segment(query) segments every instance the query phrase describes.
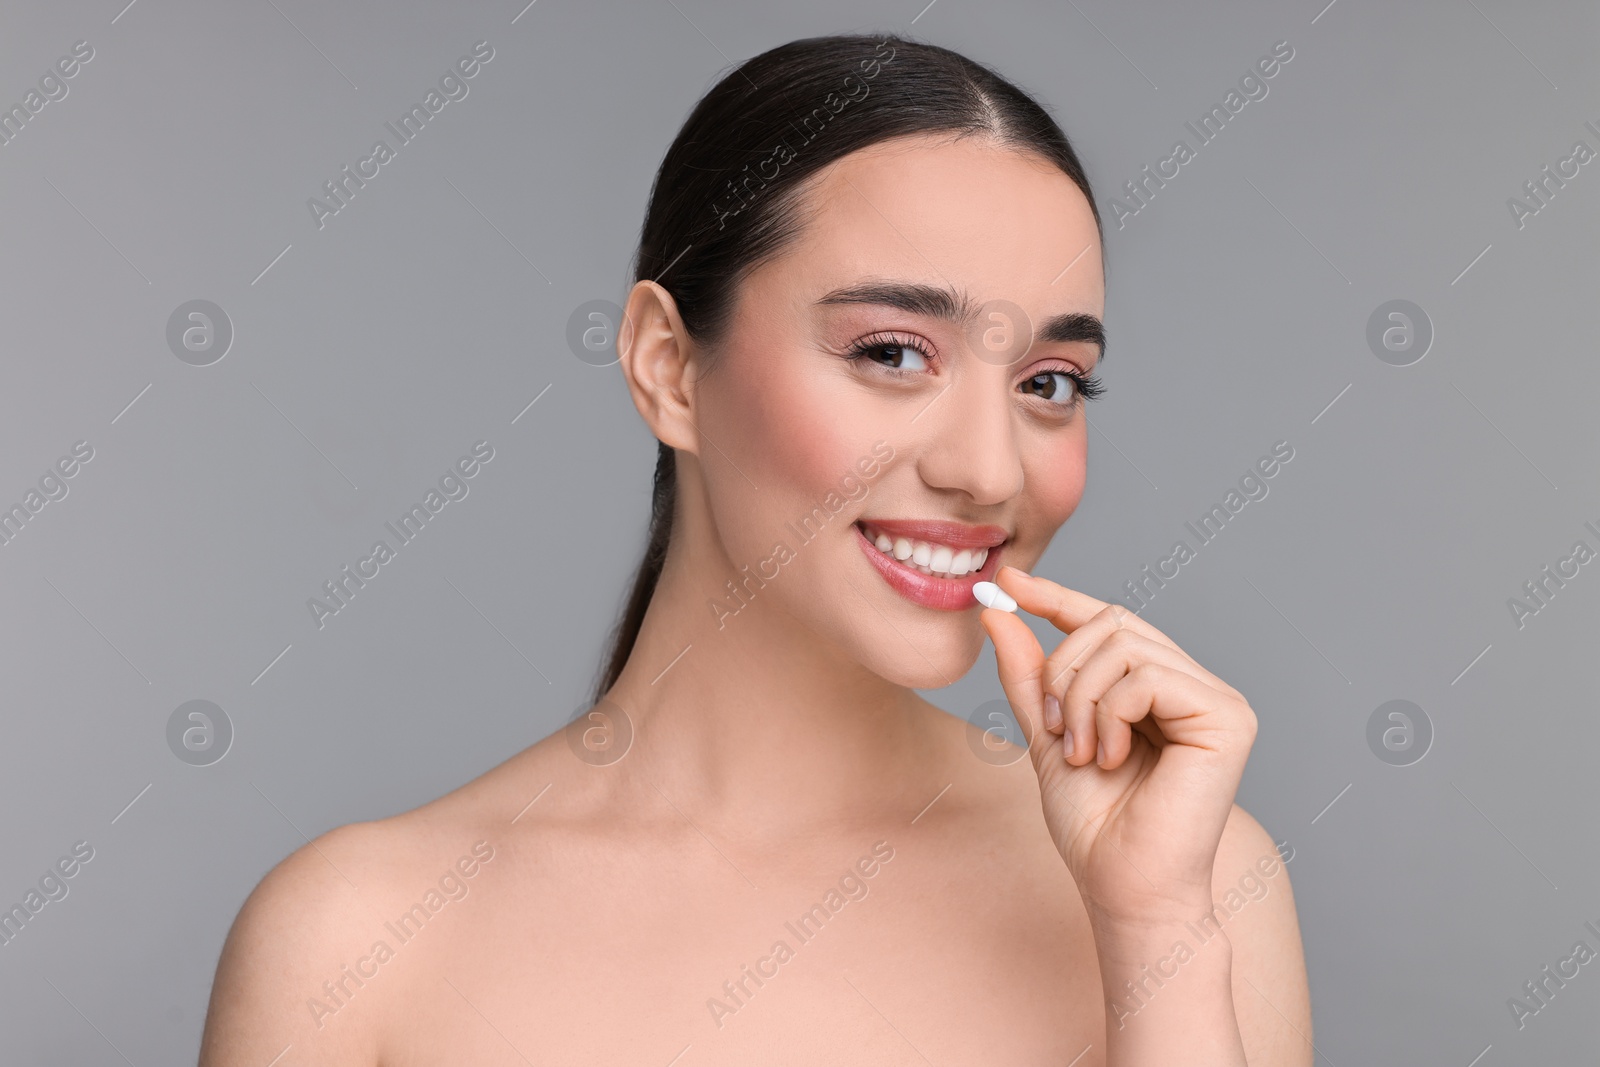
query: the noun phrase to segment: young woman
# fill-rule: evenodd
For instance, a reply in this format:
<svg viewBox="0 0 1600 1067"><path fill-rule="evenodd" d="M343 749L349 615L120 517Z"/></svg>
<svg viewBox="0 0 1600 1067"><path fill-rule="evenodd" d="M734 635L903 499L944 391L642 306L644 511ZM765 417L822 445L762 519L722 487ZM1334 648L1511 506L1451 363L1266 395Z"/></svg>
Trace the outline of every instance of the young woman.
<svg viewBox="0 0 1600 1067"><path fill-rule="evenodd" d="M797 41L752 58L709 90L666 153L650 197L617 354L634 403L660 444L649 545L588 715L443 798L393 818L335 829L282 861L246 901L223 949L201 1053L202 1065L653 1064L1310 1065L1311 1009L1285 855L1233 800L1257 726L1245 697L1132 612L1028 573L1078 504L1086 482L1086 402L1099 392L1104 287L1100 221L1083 167L1053 119L1021 90L957 53L898 37L836 36ZM987 634L997 650L1000 683L1029 740L1024 752L919 698L971 669ZM1049 655L1019 616L975 600L986 580L1065 635Z"/></svg>

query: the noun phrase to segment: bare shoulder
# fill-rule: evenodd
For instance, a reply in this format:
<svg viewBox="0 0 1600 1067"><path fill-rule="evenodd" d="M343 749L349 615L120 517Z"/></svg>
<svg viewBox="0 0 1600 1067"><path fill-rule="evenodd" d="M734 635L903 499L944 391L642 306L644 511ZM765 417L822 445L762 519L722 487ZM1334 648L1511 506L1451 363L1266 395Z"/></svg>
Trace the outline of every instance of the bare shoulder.
<svg viewBox="0 0 1600 1067"><path fill-rule="evenodd" d="M1219 843L1213 874L1213 917L1232 945L1234 1001L1249 1061L1307 1067L1313 1062L1311 1009L1302 941L1288 870L1294 855L1292 844L1278 841L1252 816L1236 803L1232 808Z"/></svg>
<svg viewBox="0 0 1600 1067"><path fill-rule="evenodd" d="M325 1028L308 1005L322 997L322 982L336 979L371 917L370 896L383 894L381 882L403 861L390 850L398 842L404 850L404 836L382 822L343 825L308 842L273 867L246 898L224 943L213 985L201 1047L200 1067L272 1062L291 1047L298 1063L376 1064L377 1049L370 1005L355 1005L339 1028Z"/></svg>
<svg viewBox="0 0 1600 1067"><path fill-rule="evenodd" d="M523 795L530 772L549 761L537 744L445 796L400 815L338 827L305 843L275 865L246 897L223 945L212 990L201 1047L200 1067L272 1063L290 1047L296 1064L378 1064L383 1053L383 1037L409 990L402 977L370 981L380 970L399 975L415 967L388 964L413 923L418 926L472 888L472 881L506 844L518 808L534 797Z"/></svg>

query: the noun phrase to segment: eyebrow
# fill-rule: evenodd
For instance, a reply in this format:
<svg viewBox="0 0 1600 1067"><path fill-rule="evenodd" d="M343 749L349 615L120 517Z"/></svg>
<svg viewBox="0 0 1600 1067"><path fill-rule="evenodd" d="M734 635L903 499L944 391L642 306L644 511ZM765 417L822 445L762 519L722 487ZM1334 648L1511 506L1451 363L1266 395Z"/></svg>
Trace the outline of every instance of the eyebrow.
<svg viewBox="0 0 1600 1067"><path fill-rule="evenodd" d="M816 301L820 305L844 305L863 304L893 307L908 313L960 323L974 319L980 310L965 293L918 283L884 281L860 283L831 291ZM1035 341L1048 343L1089 342L1099 349L1099 359L1105 359L1106 333L1103 320L1087 312L1067 312L1047 318L1035 329Z"/></svg>

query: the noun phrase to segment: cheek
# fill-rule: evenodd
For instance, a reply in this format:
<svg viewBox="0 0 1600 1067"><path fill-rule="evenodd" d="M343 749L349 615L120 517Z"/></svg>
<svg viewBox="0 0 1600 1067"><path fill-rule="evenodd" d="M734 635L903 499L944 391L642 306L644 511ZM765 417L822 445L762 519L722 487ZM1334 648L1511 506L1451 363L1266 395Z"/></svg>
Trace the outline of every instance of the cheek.
<svg viewBox="0 0 1600 1067"><path fill-rule="evenodd" d="M796 556L781 565L786 573L812 572L812 567L824 567L842 542L834 531L843 529L842 517L856 507L840 487L841 479L855 474L858 459L871 453L871 436L862 443L857 438L870 432L875 421L850 408L850 397L805 362L806 352L782 352L721 368L700 424L708 439L707 475L715 526L735 566L771 557L778 542L788 546ZM819 541L809 542L795 527L809 522L830 532ZM732 360L748 353L729 353ZM784 589L797 590L793 580Z"/></svg>
<svg viewBox="0 0 1600 1067"><path fill-rule="evenodd" d="M729 452L762 488L763 504L769 506L775 500L815 502L829 490L837 488L841 478L853 472L857 460L871 449L857 442L863 423L847 408L851 400L819 374L794 369L767 374L743 376L730 392L731 408L726 414L738 428L737 451ZM797 353L787 358L788 366L795 367L806 357Z"/></svg>
<svg viewBox="0 0 1600 1067"><path fill-rule="evenodd" d="M1082 498L1086 482L1087 425L1080 419L1070 431L1052 434L1036 448L1030 450L1030 459L1025 470L1027 508L1052 528L1065 522L1075 510Z"/></svg>

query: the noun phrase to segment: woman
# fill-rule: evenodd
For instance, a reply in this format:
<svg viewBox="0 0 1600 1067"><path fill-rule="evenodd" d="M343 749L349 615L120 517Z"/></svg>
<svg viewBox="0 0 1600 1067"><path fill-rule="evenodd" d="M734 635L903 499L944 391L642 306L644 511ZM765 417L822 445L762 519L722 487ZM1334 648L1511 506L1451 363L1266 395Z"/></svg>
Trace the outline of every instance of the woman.
<svg viewBox="0 0 1600 1067"><path fill-rule="evenodd" d="M1104 298L1100 222L1083 168L1059 128L1031 98L983 67L944 49L895 37L838 36L792 42L752 59L721 80L696 107L663 160L650 200L617 353L634 404L660 443L649 546L588 714L451 794L399 817L337 829L283 860L246 901L223 950L202 1049L204 1065L509 1063L1311 1064L1309 1006L1294 905L1278 848L1233 799L1256 728L1246 699L1129 611L1028 573L1083 495L1087 438L1083 404L1097 394ZM986 633L996 647L1002 686L1029 739L1025 754L922 700L914 690L947 686L974 665ZM973 599L986 580L1067 635L1048 656L1021 618Z"/></svg>

